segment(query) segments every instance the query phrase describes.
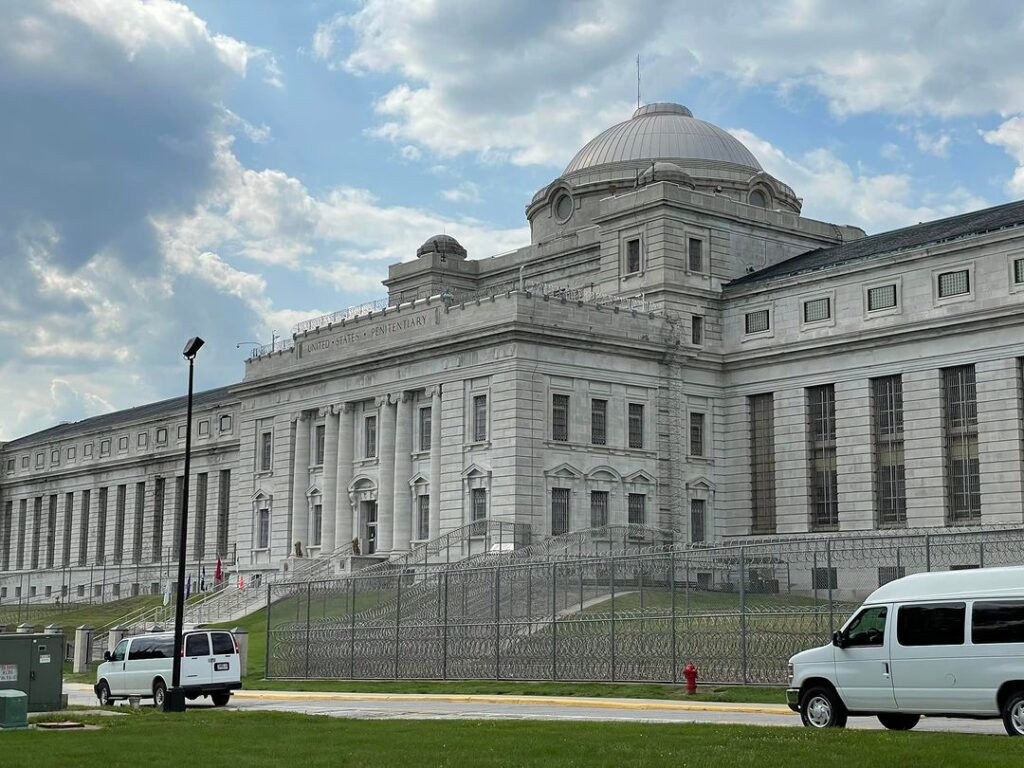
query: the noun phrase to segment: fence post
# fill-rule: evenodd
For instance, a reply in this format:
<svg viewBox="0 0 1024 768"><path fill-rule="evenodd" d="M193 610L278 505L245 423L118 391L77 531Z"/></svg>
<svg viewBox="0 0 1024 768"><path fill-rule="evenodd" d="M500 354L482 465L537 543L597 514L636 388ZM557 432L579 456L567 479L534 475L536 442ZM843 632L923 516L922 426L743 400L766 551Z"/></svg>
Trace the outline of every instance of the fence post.
<svg viewBox="0 0 1024 768"><path fill-rule="evenodd" d="M500 640L501 636L500 627L501 616L500 605L501 598L500 575L500 564L496 564L494 576L495 590L495 680L501 679L500 670Z"/></svg>
<svg viewBox="0 0 1024 768"><path fill-rule="evenodd" d="M745 556L745 548L741 547L740 552L739 583L740 607L741 635L742 678L745 685L748 681L748 660L746 610L746 592L745 583L746 579L745 574L746 569Z"/></svg>
<svg viewBox="0 0 1024 768"><path fill-rule="evenodd" d="M551 637L552 639L551 680L557 680L557 590L556 580L557 576L556 569L556 563L552 562L550 566L551 598Z"/></svg>
<svg viewBox="0 0 1024 768"><path fill-rule="evenodd" d="M402 575L400 570L397 576L397 592L395 622L395 638L394 661L394 666L393 679L399 679L399 649L401 609L402 587Z"/></svg>
<svg viewBox="0 0 1024 768"><path fill-rule="evenodd" d="M306 627L305 660L305 677L309 678L310 644L311 622L310 623L311 583L307 583Z"/></svg>
<svg viewBox="0 0 1024 768"><path fill-rule="evenodd" d="M611 607L610 618L611 668L611 679L613 683L616 679L616 652L615 629L615 560L613 556L610 560L610 590L611 594L610 605Z"/></svg>
<svg viewBox="0 0 1024 768"><path fill-rule="evenodd" d="M267 597L265 623L265 633L266 639L264 669L264 679L269 679L270 659L272 648L271 621L271 595L272 585L268 581L267 588Z"/></svg>
<svg viewBox="0 0 1024 768"><path fill-rule="evenodd" d="M979 553L979 567L984 568L985 566L984 541L979 541L978 547Z"/></svg>
<svg viewBox="0 0 1024 768"><path fill-rule="evenodd" d="M447 670L448 662L448 587L449 573L446 569L443 575L443 621L442 625L443 631L442 656L442 679L447 680L448 676Z"/></svg>
<svg viewBox="0 0 1024 768"><path fill-rule="evenodd" d="M675 552L670 552L670 565L669 569L671 602L671 655L672 683L678 682L677 673L678 661L677 650L676 627L676 585L675 562Z"/></svg>
<svg viewBox="0 0 1024 768"><path fill-rule="evenodd" d="M930 538L930 534L926 533L925 536L925 547L926 569L927 573L931 571L931 559Z"/></svg>
<svg viewBox="0 0 1024 768"><path fill-rule="evenodd" d="M350 679L354 679L355 634L356 594L356 590L355 586L356 582L355 578L350 578L350 654L350 671L349 675Z"/></svg>
<svg viewBox="0 0 1024 768"><path fill-rule="evenodd" d="M812 569L811 578L812 576L812 586L815 611L815 625L819 635L823 634L820 630L820 621L821 613L818 601L819 597L818 593L819 589L818 584L818 557L817 542L815 542L815 548L813 552Z"/></svg>
<svg viewBox="0 0 1024 768"><path fill-rule="evenodd" d="M831 575L832 567L831 539L826 539L826 577L828 594L829 610L829 636L833 632L835 627L834 616L834 599Z"/></svg>

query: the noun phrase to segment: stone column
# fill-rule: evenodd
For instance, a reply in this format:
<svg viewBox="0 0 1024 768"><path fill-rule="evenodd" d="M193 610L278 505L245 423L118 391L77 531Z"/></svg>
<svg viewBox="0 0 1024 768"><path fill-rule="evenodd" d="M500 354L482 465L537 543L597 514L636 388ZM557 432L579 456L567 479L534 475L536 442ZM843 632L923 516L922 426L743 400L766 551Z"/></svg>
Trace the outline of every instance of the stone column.
<svg viewBox="0 0 1024 768"><path fill-rule="evenodd" d="M307 542L308 522L308 504L306 493L309 481L310 445L310 419L308 414L304 412L296 417L295 441L293 455L293 482L291 512L291 535L289 543L289 550L286 554L290 556L295 554L295 542L301 543L304 555Z"/></svg>
<svg viewBox="0 0 1024 768"><path fill-rule="evenodd" d="M428 537L432 539L440 535L441 464L442 443L441 438L441 386L436 386L430 391L431 401L431 421L429 483L429 528Z"/></svg>
<svg viewBox="0 0 1024 768"><path fill-rule="evenodd" d="M941 374L939 370L933 369L903 374L904 430L904 457L907 506L907 524L909 528L943 526L946 518L945 477L942 413Z"/></svg>
<svg viewBox="0 0 1024 768"><path fill-rule="evenodd" d="M394 473L396 420L395 397L386 395L375 400L379 409L378 460L378 503L377 552L381 554L388 554L392 548L394 519Z"/></svg>
<svg viewBox="0 0 1024 768"><path fill-rule="evenodd" d="M335 547L335 535L337 515L338 492L339 419L337 413L337 407L332 405L325 409L325 442L323 466L322 524L320 552L321 556L331 553Z"/></svg>
<svg viewBox="0 0 1024 768"><path fill-rule="evenodd" d="M337 504L335 532L335 548L349 544L355 535L353 528L353 516L348 492L353 476L354 446L354 406L350 403L345 403L340 406L340 425L338 443L336 476Z"/></svg>
<svg viewBox="0 0 1024 768"><path fill-rule="evenodd" d="M1022 454L1022 415L1019 395L1019 363L1015 357L976 363L976 376L978 423L978 440L982 519L985 524L1020 525L1022 521L1022 494L1024 458Z"/></svg>
<svg viewBox="0 0 1024 768"><path fill-rule="evenodd" d="M407 391L396 395L397 405L397 421L395 435L394 460L394 516L392 552L408 551L412 532L411 519L411 493L409 484L412 474L412 421L413 407L412 396Z"/></svg>

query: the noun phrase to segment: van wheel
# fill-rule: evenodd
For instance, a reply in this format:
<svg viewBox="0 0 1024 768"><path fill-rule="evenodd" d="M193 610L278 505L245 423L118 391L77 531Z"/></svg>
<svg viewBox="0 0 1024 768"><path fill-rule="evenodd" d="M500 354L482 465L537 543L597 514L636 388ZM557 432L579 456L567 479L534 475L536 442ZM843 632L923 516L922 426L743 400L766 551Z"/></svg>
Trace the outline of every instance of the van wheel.
<svg viewBox="0 0 1024 768"><path fill-rule="evenodd" d="M806 691L801 699L800 708L801 718L804 725L813 728L844 728L847 722L847 711L839 697L832 689L824 687L815 687Z"/></svg>
<svg viewBox="0 0 1024 768"><path fill-rule="evenodd" d="M1024 736L1024 691L1017 691L1010 695L1004 704L1002 714L1005 728L1008 734L1012 736Z"/></svg>
<svg viewBox="0 0 1024 768"><path fill-rule="evenodd" d="M914 728L920 722L920 715L899 713L882 713L878 715L879 722L887 729L897 731L908 731Z"/></svg>
<svg viewBox="0 0 1024 768"><path fill-rule="evenodd" d="M230 701L230 693L221 692L219 693L213 693L210 697L215 707L220 707L224 706Z"/></svg>
<svg viewBox="0 0 1024 768"><path fill-rule="evenodd" d="M98 699L101 706L113 706L113 701L108 683L104 680L100 682L98 689Z"/></svg>
<svg viewBox="0 0 1024 768"><path fill-rule="evenodd" d="M154 708L163 709L166 695L166 685L163 680L158 679L154 682L153 689Z"/></svg>

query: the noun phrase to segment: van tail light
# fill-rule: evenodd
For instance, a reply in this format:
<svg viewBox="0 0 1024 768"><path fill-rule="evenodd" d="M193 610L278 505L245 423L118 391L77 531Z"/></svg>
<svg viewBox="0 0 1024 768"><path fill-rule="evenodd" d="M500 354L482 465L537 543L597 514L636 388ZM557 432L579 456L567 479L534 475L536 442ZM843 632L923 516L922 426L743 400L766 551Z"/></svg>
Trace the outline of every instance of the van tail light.
<svg viewBox="0 0 1024 768"><path fill-rule="evenodd" d="M232 637L234 648L234 652L236 655L240 655L240 651L239 646L236 639L233 634Z"/></svg>
<svg viewBox="0 0 1024 768"><path fill-rule="evenodd" d="M184 640L181 644L180 648L180 652L179 654L181 658L185 658L185 644Z"/></svg>

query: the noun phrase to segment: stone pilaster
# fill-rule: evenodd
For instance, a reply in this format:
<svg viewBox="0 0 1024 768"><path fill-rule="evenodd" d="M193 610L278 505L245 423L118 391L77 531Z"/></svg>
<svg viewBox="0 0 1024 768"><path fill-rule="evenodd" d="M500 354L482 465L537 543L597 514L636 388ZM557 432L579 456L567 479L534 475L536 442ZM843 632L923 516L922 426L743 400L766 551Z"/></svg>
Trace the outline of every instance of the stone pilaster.
<svg viewBox="0 0 1024 768"><path fill-rule="evenodd" d="M835 383L837 474L839 520L840 530L870 530L875 526L874 500L871 399L871 385L868 378Z"/></svg>
<svg viewBox="0 0 1024 768"><path fill-rule="evenodd" d="M409 484L412 474L413 465L411 456L413 431L412 427L413 407L412 396L407 392L402 392L395 396L397 409L394 451L393 502L394 506L392 552L408 551L412 528L412 502Z"/></svg>
<svg viewBox="0 0 1024 768"><path fill-rule="evenodd" d="M437 386L430 390L431 406L430 472L429 501L430 508L429 515L429 538L434 538L440 535L441 464L442 443L441 438L441 387Z"/></svg>
<svg viewBox="0 0 1024 768"><path fill-rule="evenodd" d="M322 515L321 543L320 550L321 554L327 554L333 551L335 547L338 498L339 419L335 405L324 409L325 423L325 442L323 462ZM346 498L343 493L342 498Z"/></svg>
<svg viewBox="0 0 1024 768"><path fill-rule="evenodd" d="M982 520L986 525L1020 525L1024 519L1021 502L1024 489L1022 442L1022 428L1020 362L1014 358L977 363L976 369L977 408L978 412L978 441Z"/></svg>
<svg viewBox="0 0 1024 768"><path fill-rule="evenodd" d="M310 433L311 421L308 413L300 413L296 419L295 438L293 457L292 497L290 550L287 554L292 555L295 551L295 543L301 543L304 555L308 533L308 504L306 493L309 481L310 449Z"/></svg>
<svg viewBox="0 0 1024 768"><path fill-rule="evenodd" d="M390 552L393 543L394 523L395 442L396 422L396 396L377 397L376 403L379 409L378 462L378 511L377 550L379 554L386 554Z"/></svg>
<svg viewBox="0 0 1024 768"><path fill-rule="evenodd" d="M352 403L345 403L338 407L340 424L338 438L336 481L337 495L335 533L335 549L351 542L354 536L352 507L348 494L348 489L353 477L354 445L354 409Z"/></svg>
<svg viewBox="0 0 1024 768"><path fill-rule="evenodd" d="M946 509L941 384L941 371L933 369L904 374L903 381L904 423L904 456L907 504L907 524L909 528L945 525Z"/></svg>

